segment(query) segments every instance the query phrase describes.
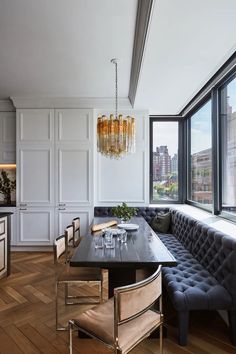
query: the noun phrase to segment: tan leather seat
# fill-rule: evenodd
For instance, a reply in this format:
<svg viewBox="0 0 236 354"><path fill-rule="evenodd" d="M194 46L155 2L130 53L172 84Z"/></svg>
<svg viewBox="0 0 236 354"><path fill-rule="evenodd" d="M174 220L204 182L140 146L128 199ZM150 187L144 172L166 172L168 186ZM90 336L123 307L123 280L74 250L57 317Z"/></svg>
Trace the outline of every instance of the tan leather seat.
<svg viewBox="0 0 236 354"><path fill-rule="evenodd" d="M73 320L69 321L69 327L70 331L69 336L70 340L69 349L69 353L72 354L73 350L72 339L73 341L72 330L75 328L103 342L104 344L113 349L115 354L126 354L145 338L149 336L152 331L160 326L160 353L163 354L162 335L162 330L163 320L161 294L162 294L161 279L161 265L154 274L140 282L114 289L114 297L106 302L86 311ZM157 299L159 299L159 310L153 307Z"/></svg>
<svg viewBox="0 0 236 354"><path fill-rule="evenodd" d="M112 298L108 301L100 305L94 307L90 309L78 316L76 320L74 321L77 326L83 328L106 343L113 345L114 341L114 298ZM130 321L119 326L118 330L119 346L123 353L125 352L137 342L140 337L142 337L143 333L151 331L157 324L161 322L161 318L160 314L155 312L149 309L148 311L136 318Z"/></svg>

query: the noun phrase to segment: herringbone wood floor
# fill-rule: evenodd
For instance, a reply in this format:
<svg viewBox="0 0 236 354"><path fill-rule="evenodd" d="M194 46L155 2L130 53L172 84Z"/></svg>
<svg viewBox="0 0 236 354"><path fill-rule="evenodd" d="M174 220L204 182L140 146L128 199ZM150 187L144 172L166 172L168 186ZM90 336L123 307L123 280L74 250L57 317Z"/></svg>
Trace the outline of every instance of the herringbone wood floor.
<svg viewBox="0 0 236 354"><path fill-rule="evenodd" d="M52 253L20 253L12 253L12 271L10 277L0 280L0 353L5 354L32 353L67 353L68 336L67 332L55 332L55 306L54 281L55 273ZM167 337L164 341L164 354L236 354L236 348L229 343L227 328L217 313L198 312L191 315L189 342L187 347L181 347L177 345L176 340L175 314L172 309L168 307L167 322ZM77 340L75 335L74 346L76 354L107 354L111 352L95 340L89 339L83 339ZM132 354L151 354L158 353L158 339L149 339L144 341L132 351ZM75 317L77 313L85 310L89 305L73 306L64 307L62 301L61 319L64 324L70 318ZM92 294L96 292L95 286L85 285L78 290ZM60 293L62 300L63 288Z"/></svg>

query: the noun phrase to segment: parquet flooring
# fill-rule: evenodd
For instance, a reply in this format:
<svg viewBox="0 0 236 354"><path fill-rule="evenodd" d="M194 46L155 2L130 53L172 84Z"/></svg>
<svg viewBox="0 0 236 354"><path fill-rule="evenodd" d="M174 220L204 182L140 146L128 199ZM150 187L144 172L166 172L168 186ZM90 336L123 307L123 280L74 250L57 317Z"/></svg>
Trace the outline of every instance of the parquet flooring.
<svg viewBox="0 0 236 354"><path fill-rule="evenodd" d="M53 263L53 257L51 253L14 252L11 256L11 276L0 280L0 354L41 353L68 353L68 332L56 332L55 327L55 269ZM178 346L176 340L176 316L172 308L168 305L166 310L167 336L164 340L164 354L236 354L236 348L231 345L228 336L227 326L216 312L208 313L199 311L191 315L189 342L187 347ZM112 352L93 339L76 339L75 332L74 349L74 354L108 354ZM62 323L66 324L68 319L75 317L77 313L85 310L90 305L63 306L63 289L60 290L61 305L60 318ZM133 350L131 354L158 354L158 339L147 339ZM95 285L84 285L77 290L84 293L96 294Z"/></svg>

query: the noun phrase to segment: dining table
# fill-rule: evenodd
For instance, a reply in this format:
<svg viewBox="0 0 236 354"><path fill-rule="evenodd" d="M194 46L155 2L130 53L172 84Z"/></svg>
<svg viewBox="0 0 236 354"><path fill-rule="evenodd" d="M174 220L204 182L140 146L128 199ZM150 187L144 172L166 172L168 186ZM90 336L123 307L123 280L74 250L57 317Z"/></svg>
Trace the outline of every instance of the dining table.
<svg viewBox="0 0 236 354"><path fill-rule="evenodd" d="M130 284L136 282L137 269L145 269L151 271L155 271L159 265L171 267L177 265L177 261L150 226L143 217L133 217L128 225L119 224L119 220L113 217L95 217L90 226L88 231L81 241L70 260L70 266L75 267L96 267L108 270L108 292L109 298L113 296L114 288ZM114 248L106 248L105 244L102 248L95 248L94 236L100 233L102 237L104 230L93 232L91 230L93 225L103 224L115 219L119 225L112 226L112 229L126 227L127 237L127 242L120 241L117 236L114 236Z"/></svg>

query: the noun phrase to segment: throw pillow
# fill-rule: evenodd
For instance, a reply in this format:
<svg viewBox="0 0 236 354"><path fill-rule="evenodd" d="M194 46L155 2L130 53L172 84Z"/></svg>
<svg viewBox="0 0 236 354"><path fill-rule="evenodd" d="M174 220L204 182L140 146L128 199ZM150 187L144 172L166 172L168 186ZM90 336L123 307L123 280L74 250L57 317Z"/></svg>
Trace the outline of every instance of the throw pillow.
<svg viewBox="0 0 236 354"><path fill-rule="evenodd" d="M171 219L171 215L169 212L165 214L157 214L152 220L150 224L150 225L155 232L166 233L167 233L170 227Z"/></svg>

